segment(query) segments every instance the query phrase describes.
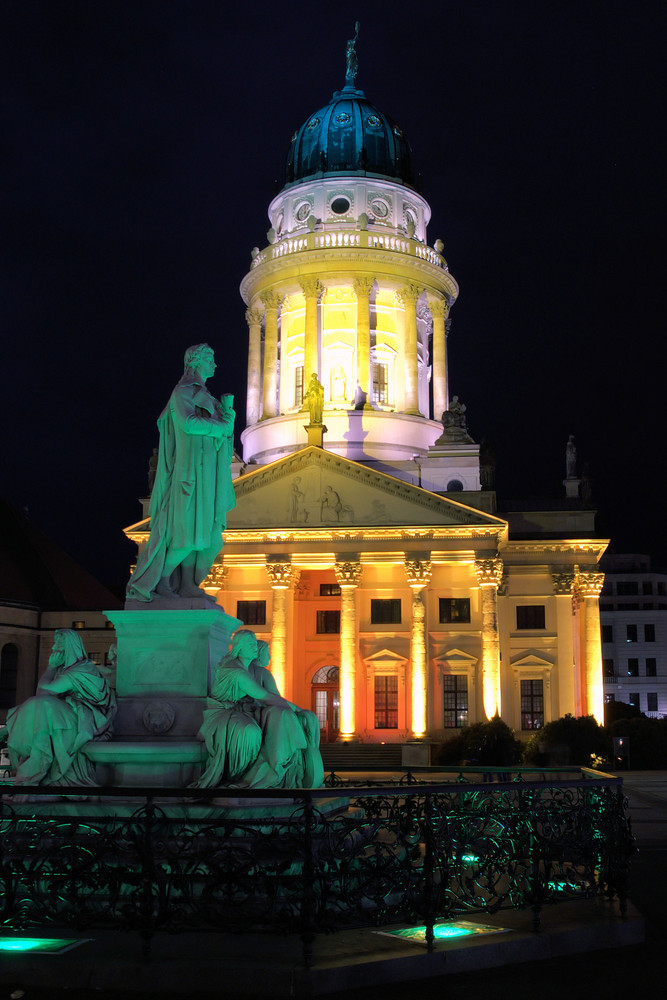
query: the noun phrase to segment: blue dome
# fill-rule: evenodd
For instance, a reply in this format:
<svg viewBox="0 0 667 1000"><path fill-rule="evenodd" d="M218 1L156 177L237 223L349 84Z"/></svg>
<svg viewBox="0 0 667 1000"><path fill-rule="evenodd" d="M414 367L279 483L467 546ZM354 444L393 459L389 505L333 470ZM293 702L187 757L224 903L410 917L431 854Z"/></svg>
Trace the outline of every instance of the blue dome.
<svg viewBox="0 0 667 1000"><path fill-rule="evenodd" d="M335 92L329 104L309 117L294 134L287 160L286 187L315 176L335 176L345 173L358 176L375 175L399 181L410 186L414 184L410 147L400 127L368 101L362 91L348 84L342 91Z"/></svg>

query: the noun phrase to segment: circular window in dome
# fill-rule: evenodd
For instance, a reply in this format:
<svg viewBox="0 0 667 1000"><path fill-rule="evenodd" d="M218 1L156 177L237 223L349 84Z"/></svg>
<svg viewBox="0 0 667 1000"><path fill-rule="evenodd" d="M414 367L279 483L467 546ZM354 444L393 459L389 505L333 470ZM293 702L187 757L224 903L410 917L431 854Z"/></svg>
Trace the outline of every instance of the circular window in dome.
<svg viewBox="0 0 667 1000"><path fill-rule="evenodd" d="M367 124L374 128L378 128L382 125L381 120L377 115L370 115L367 119Z"/></svg>
<svg viewBox="0 0 667 1000"><path fill-rule="evenodd" d="M298 205L295 214L296 218L299 222L303 222L307 219L310 214L311 210L311 206L309 202L303 202Z"/></svg>
<svg viewBox="0 0 667 1000"><path fill-rule="evenodd" d="M349 199L343 196L338 196L332 200L330 207L332 212L338 215L346 214L350 209L351 205Z"/></svg>
<svg viewBox="0 0 667 1000"><path fill-rule="evenodd" d="M317 128L320 123L320 119L314 116L307 125L307 129L311 131Z"/></svg>
<svg viewBox="0 0 667 1000"><path fill-rule="evenodd" d="M376 218L384 219L389 215L389 205L384 201L380 199L375 199L370 202L370 207Z"/></svg>
<svg viewBox="0 0 667 1000"><path fill-rule="evenodd" d="M342 112L334 117L334 121L338 124L344 124L348 123L351 119L350 113Z"/></svg>

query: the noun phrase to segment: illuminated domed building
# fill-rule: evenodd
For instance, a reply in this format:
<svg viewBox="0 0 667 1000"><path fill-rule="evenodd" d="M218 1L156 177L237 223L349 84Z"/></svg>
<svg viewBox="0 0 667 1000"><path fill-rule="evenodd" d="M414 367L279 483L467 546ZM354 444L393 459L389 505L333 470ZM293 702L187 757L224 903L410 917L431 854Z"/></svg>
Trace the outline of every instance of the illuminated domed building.
<svg viewBox="0 0 667 1000"><path fill-rule="evenodd" d="M603 581L596 565L607 543L593 538L593 514L571 499L558 510L498 516L493 491L481 489L479 447L468 435L464 407L450 394L446 342L448 315L459 293L438 241L428 244L429 205L413 186L411 150L401 129L364 96L349 62L345 87L305 120L292 136L284 186L269 205L268 245L252 252L251 268L241 283L249 331L246 427L242 434L243 458L235 484L238 505L230 515L222 551L206 584L226 609L271 642L273 673L287 697L318 712L324 739L397 742L450 735L455 728L499 715L516 730L526 732L567 713L603 715L598 596ZM314 373L323 390L322 418L306 396ZM145 520L127 530L139 543L147 537Z"/></svg>

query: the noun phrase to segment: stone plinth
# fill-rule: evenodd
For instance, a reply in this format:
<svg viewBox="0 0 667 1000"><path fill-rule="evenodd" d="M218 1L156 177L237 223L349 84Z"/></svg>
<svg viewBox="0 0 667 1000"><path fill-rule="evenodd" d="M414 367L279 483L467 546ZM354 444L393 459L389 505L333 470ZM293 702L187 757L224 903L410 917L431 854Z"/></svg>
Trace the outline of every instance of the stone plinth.
<svg viewBox="0 0 667 1000"><path fill-rule="evenodd" d="M154 786L186 788L199 777L206 758L205 746L199 741L183 741L164 739L160 741L125 741L89 742L83 752L95 764L97 780L103 785L107 784L129 788Z"/></svg>
<svg viewBox="0 0 667 1000"><path fill-rule="evenodd" d="M118 712L114 722L114 740L194 740L200 726L213 671L228 650L231 634L243 624L217 607L205 610L185 609L159 610L152 608L108 612L107 616L114 626L117 637L117 666L116 685Z"/></svg>

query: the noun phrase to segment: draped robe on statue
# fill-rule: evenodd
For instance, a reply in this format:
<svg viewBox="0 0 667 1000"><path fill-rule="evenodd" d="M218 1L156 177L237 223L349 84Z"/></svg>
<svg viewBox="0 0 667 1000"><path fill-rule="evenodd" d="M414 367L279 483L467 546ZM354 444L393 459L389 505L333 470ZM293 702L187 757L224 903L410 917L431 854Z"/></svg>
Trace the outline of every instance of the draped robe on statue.
<svg viewBox="0 0 667 1000"><path fill-rule="evenodd" d="M79 750L91 740L103 738L109 731L116 708L115 697L98 668L89 659L81 659L69 666L59 668L49 667L38 686L38 693L19 706L10 710L7 717L8 745L11 760L16 769L16 784L95 784L94 767ZM44 682L56 685L62 691L60 695L39 690Z"/></svg>
<svg viewBox="0 0 667 1000"><path fill-rule="evenodd" d="M164 570L166 553L170 549L192 550L199 555L195 574L198 584L206 576L221 544L221 534L226 524L226 515L236 504L230 471L233 449L233 417L224 413L221 404L206 388L200 374L188 368L173 391L168 403L158 420L160 441L157 472L149 509L151 524L150 537L139 556L136 568L128 586L128 597L150 602Z"/></svg>

